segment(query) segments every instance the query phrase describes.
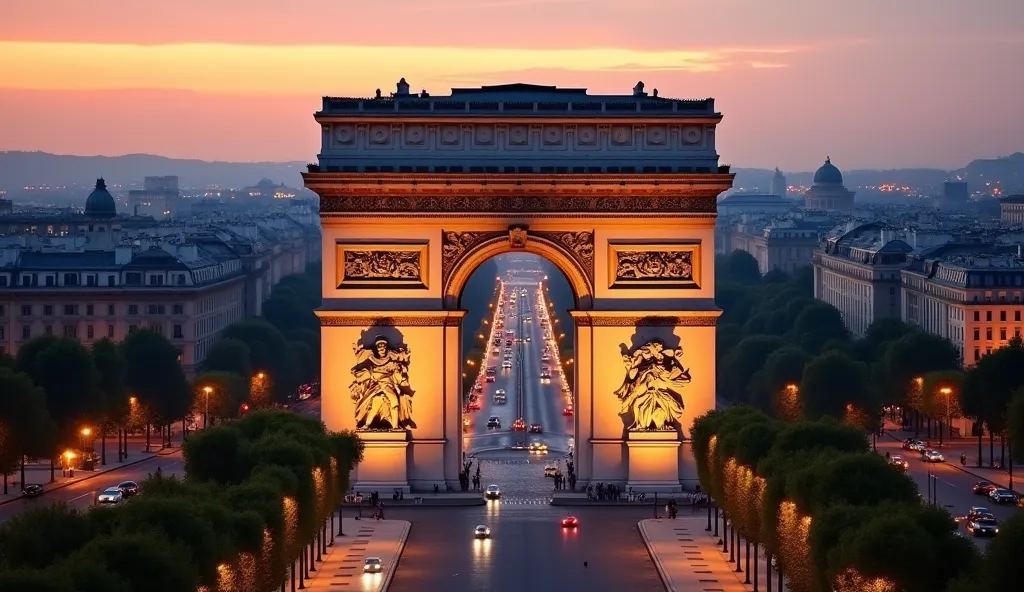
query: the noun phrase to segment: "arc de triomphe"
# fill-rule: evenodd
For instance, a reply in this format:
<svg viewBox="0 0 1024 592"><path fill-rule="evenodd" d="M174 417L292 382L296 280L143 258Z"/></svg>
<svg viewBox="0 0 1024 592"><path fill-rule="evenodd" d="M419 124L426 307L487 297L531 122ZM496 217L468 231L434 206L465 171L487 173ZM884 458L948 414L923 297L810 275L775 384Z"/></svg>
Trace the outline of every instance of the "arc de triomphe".
<svg viewBox="0 0 1024 592"><path fill-rule="evenodd" d="M631 95L591 95L585 90L518 84L454 90L447 96L411 95L403 78L395 94L373 98L326 98L315 118L321 129L322 153L304 176L306 186L320 195L323 230L322 381L322 418L329 430L357 429L366 444L365 458L354 474L354 486L362 490L457 488L462 456L461 297L466 281L482 261L511 250L539 254L560 268L575 291L575 459L580 482L624 483L638 490L671 491L696 478L686 438L693 418L715 407L715 376L714 231L717 195L731 187L733 176L718 161L714 132L722 117L712 99L680 100L648 95L639 83Z"/></svg>

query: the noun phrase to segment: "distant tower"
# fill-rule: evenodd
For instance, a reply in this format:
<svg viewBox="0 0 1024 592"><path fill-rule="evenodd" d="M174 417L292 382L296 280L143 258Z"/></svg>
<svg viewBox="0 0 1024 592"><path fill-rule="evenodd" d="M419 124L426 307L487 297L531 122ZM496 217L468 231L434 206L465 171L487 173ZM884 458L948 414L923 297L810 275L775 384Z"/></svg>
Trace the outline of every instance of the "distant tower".
<svg viewBox="0 0 1024 592"><path fill-rule="evenodd" d="M771 194L785 198L787 197L787 179L777 166L771 183Z"/></svg>

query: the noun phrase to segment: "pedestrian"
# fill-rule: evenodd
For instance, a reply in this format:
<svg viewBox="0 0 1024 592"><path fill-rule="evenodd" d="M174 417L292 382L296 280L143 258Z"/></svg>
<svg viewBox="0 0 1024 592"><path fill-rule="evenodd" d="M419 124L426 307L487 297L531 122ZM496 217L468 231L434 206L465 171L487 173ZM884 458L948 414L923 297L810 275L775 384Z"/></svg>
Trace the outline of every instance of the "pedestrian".
<svg viewBox="0 0 1024 592"><path fill-rule="evenodd" d="M889 451L886 451L885 456L885 457L887 461L891 460L891 456Z"/></svg>

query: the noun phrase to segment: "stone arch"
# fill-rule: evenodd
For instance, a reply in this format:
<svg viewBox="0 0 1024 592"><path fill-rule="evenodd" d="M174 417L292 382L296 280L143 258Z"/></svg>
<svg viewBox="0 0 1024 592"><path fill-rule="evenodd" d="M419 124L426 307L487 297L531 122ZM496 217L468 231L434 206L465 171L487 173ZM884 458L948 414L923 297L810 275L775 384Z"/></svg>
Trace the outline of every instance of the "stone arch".
<svg viewBox="0 0 1024 592"><path fill-rule="evenodd" d="M499 236L483 242L467 251L455 262L451 273L444 284L444 305L447 310L460 309L463 289L474 271L485 261L495 256L507 253L530 253L542 257L556 266L566 277L573 291L576 310L589 310L592 306L594 292L592 279L587 272L565 247L545 237L531 235L523 247L513 248L507 236Z"/></svg>

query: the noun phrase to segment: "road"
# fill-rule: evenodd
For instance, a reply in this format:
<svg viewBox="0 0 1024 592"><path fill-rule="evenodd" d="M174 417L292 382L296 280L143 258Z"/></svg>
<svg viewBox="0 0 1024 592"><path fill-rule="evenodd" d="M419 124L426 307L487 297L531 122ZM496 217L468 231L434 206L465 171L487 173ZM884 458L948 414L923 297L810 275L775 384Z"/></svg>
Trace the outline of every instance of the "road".
<svg viewBox="0 0 1024 592"><path fill-rule="evenodd" d="M471 414L471 432L464 437L464 448L468 453L504 449L513 445L539 441L548 445L552 453L567 452L570 448L573 435L573 417L561 415L566 403L561 391L562 378L557 369L558 350L552 346L551 361L542 361L546 341L541 321L546 313L537 309L538 300L535 288L526 289L526 297L520 292L514 305L507 301L502 308L506 311L505 326L502 330L502 345L500 354L489 356L486 363L499 369L494 383L486 383L481 401L482 409ZM538 424L542 426L543 434L531 434L511 431L512 423L520 416L527 425ZM519 341L506 348L504 332L512 329ZM494 403L494 393L502 388L507 394L507 404ZM498 429L487 428L487 420L491 415L500 418L502 427ZM499 370L507 352L512 354L510 370ZM541 380L542 366L548 366L552 376L550 380ZM527 322L525 317L531 317L533 322ZM506 298L511 289L506 287Z"/></svg>
<svg viewBox="0 0 1024 592"><path fill-rule="evenodd" d="M916 483L920 492L928 499L928 483L929 475L934 475L937 479L935 489L938 504L946 508L956 517L964 517L971 506L983 506L989 508L999 521L1003 521L1021 510L1013 505L995 505L985 496L973 494L972 487L979 479L946 463L926 463L920 460L920 455L912 451L903 450L900 443L887 437L877 440L877 450L879 454L901 455L909 464L908 474ZM987 539L975 539L983 548ZM955 463L958 459L949 459Z"/></svg>
<svg viewBox="0 0 1024 592"><path fill-rule="evenodd" d="M98 475L90 479L76 482L63 488L50 491L39 497L30 499L19 498L0 506L0 522L4 522L26 509L59 502L63 502L80 509L84 509L90 506L99 492L106 488L128 480L140 482L144 480L159 467L165 476L184 474L183 460L180 450L173 454L165 456L155 456L135 464Z"/></svg>
<svg viewBox="0 0 1024 592"><path fill-rule="evenodd" d="M456 590L468 592L521 592L526 588L532 592L599 591L661 592L665 589L637 529L638 520L652 516L652 508L631 507L573 508L573 514L581 521L577 531L563 530L559 524L566 511L550 506L517 506L492 503L486 506L469 508L393 508L388 510L388 518L410 520L413 525L395 577L388 592L435 592ZM473 530L478 523L491 526L492 540L473 540Z"/></svg>

